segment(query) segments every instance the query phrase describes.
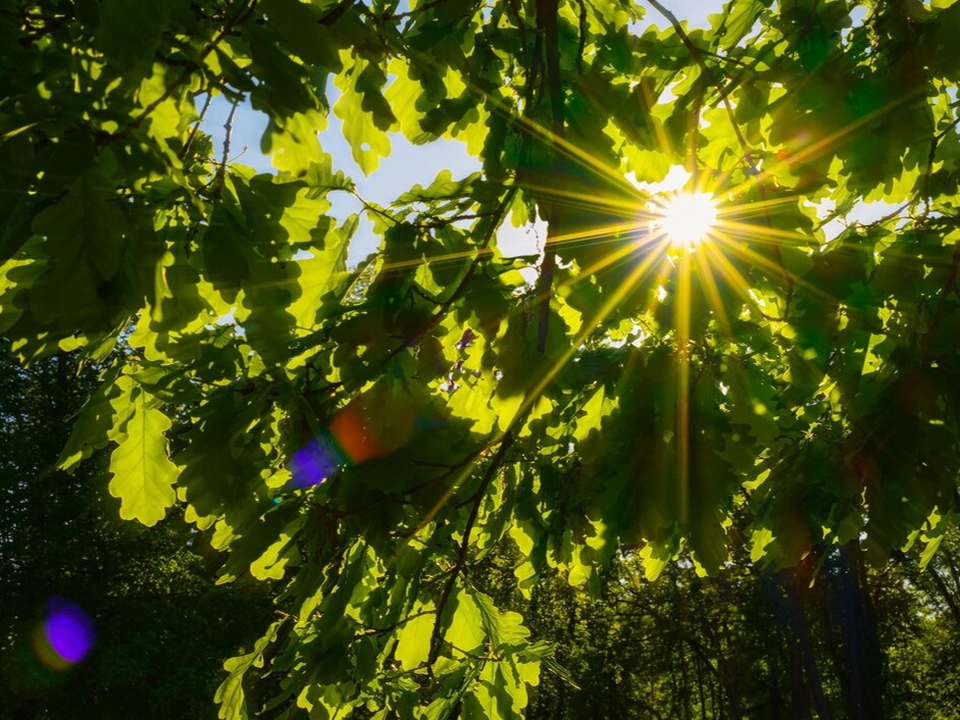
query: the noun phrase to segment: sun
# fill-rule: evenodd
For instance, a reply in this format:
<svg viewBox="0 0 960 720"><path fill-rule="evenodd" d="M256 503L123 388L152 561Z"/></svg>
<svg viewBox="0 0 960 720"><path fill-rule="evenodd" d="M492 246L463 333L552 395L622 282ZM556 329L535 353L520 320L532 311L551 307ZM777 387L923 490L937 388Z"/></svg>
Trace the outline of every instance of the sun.
<svg viewBox="0 0 960 720"><path fill-rule="evenodd" d="M710 195L700 192L678 192L669 199L658 212L660 226L665 237L674 248L693 252L708 237L716 222L717 214L715 203Z"/></svg>

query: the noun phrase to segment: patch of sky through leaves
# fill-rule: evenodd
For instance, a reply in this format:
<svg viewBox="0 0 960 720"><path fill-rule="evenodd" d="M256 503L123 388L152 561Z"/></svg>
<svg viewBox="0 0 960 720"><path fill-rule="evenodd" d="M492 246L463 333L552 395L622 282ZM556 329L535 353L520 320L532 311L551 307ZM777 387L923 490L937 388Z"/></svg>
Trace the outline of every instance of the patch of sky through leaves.
<svg viewBox="0 0 960 720"><path fill-rule="evenodd" d="M354 180L359 194L371 202L386 206L395 198L416 184L427 187L442 169L450 170L455 179L481 170L481 161L467 153L465 145L459 141L442 139L422 145L413 145L399 133L390 133L391 152L371 175L365 176L353 159L350 147L343 135L341 121L332 112L327 116L328 126L321 134L320 139L324 150L332 155L335 169L343 171ZM267 117L244 102L238 108L232 121L231 162L247 165L261 172L274 172L269 157L260 151L260 139L267 126ZM345 192L334 192L328 197L332 205L331 214L341 223L352 213L361 213L360 223L348 256L348 264L353 266L376 250L379 241L357 198ZM541 254L546 231L545 224L540 219L526 228L516 228L509 222L504 222L497 236L498 246L506 256ZM665 6L690 28L709 28L709 15L722 11L722 0L674 0ZM857 206L844 218L833 219L823 227L827 238L831 239L852 222L869 223L887 214L893 207L881 202ZM216 157L220 156L231 104L222 96L217 96L212 101L202 124L203 129L213 137ZM669 23L653 6L647 6L645 17L634 30L640 34L651 26L665 27ZM669 176L661 183L644 183L642 189L653 193L675 191L678 178ZM866 10L856 6L851 13L854 25L862 24ZM328 92L330 107L338 100L339 92L331 81ZM822 202L816 209L822 220L834 209Z"/></svg>

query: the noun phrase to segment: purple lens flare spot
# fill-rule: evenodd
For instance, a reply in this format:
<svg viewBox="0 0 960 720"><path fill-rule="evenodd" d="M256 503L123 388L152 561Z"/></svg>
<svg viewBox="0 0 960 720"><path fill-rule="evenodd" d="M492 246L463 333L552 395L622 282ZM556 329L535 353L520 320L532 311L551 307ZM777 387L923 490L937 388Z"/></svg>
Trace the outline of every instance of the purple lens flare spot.
<svg viewBox="0 0 960 720"><path fill-rule="evenodd" d="M340 456L333 443L326 437L321 437L311 441L293 455L290 464L290 469L292 477L291 486L295 488L305 488L321 484L324 480L332 475L341 467L342 463Z"/></svg>
<svg viewBox="0 0 960 720"><path fill-rule="evenodd" d="M54 597L47 602L47 615L43 624L44 634L54 652L63 660L72 664L82 661L92 648L94 641L94 631L92 619L83 609L64 598Z"/></svg>

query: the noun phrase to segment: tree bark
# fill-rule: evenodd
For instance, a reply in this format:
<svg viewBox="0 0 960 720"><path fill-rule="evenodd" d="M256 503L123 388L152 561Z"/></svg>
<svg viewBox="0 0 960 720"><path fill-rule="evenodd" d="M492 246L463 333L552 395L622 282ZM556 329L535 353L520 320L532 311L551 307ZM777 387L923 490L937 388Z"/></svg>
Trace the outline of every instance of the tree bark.
<svg viewBox="0 0 960 720"><path fill-rule="evenodd" d="M792 625L799 647L803 670L807 681L807 685L817 716L823 720L832 720L833 714L825 695L807 622L803 612L798 593L794 583L789 576L783 576L782 582L787 598L787 605Z"/></svg>
<svg viewBox="0 0 960 720"><path fill-rule="evenodd" d="M843 629L845 669L848 680L848 712L851 720L880 720L884 717L883 694L884 683L883 662L883 653L880 647L875 618L864 561L858 545L850 543L840 549L836 588L840 593L838 605L843 609L840 616Z"/></svg>

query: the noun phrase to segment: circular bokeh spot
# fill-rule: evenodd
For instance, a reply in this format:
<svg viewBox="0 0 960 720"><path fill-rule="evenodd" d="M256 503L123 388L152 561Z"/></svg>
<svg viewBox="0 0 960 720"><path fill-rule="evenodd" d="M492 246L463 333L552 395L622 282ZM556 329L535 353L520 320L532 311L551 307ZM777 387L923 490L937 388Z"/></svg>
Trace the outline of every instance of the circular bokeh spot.
<svg viewBox="0 0 960 720"><path fill-rule="evenodd" d="M74 603L62 597L54 597L47 601L46 614L42 624L42 631L37 633L35 646L38 656L47 666L58 670L65 669L82 661L93 647L95 636L92 619L85 611Z"/></svg>

